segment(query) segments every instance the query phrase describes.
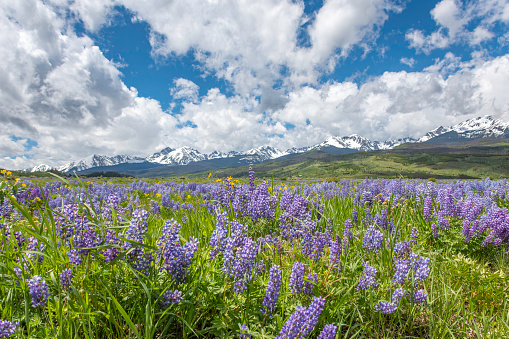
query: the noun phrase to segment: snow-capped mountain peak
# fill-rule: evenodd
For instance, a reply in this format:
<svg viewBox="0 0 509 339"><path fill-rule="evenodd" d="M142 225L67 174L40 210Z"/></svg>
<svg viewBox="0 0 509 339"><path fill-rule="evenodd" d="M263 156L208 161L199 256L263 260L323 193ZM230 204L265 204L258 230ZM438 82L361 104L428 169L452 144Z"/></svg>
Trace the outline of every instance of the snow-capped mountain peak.
<svg viewBox="0 0 509 339"><path fill-rule="evenodd" d="M353 134L349 136L331 136L321 143L315 145L289 149L283 152L271 146L262 146L242 152L232 151L227 152L215 151L209 154L203 154L193 148L186 146L175 149L168 147L145 158L127 155L108 156L100 155L95 155L54 168L63 172L77 172L96 167L110 166L127 163L138 163L149 162L164 165L186 165L192 162L226 158L235 158L238 163L257 163L278 158L285 155L305 152L313 150L327 150L327 148L336 148L363 151L388 150L404 143L415 142L425 142L435 138L439 142L446 142L460 139L479 138L509 138L509 124L499 119L493 119L490 115L466 120L456 125L447 127L440 126L430 131L417 140L412 138L390 139L383 141L373 141L357 134ZM50 166L42 164L26 170L33 172L51 170Z"/></svg>
<svg viewBox="0 0 509 339"><path fill-rule="evenodd" d="M185 165L191 162L205 160L207 159L207 156L192 148L187 146L184 146L177 149L169 151L165 155L160 152L146 158L144 159L147 161L167 165ZM157 156L153 156L157 154Z"/></svg>
<svg viewBox="0 0 509 339"><path fill-rule="evenodd" d="M160 151L153 154L145 158L146 161L156 163L160 163L160 161L164 160L166 156L170 153L175 150L175 149L168 147L166 147Z"/></svg>
<svg viewBox="0 0 509 339"><path fill-rule="evenodd" d="M277 158L287 154L287 153L281 151L271 146L259 146L261 147L254 148L240 154L248 157L243 158L243 160L251 160L249 159L255 160L255 158L257 162L260 162L268 160Z"/></svg>
<svg viewBox="0 0 509 339"><path fill-rule="evenodd" d="M46 172L51 170L52 168L51 166L44 164L40 164L30 168L25 169L22 171L29 172Z"/></svg>
<svg viewBox="0 0 509 339"><path fill-rule="evenodd" d="M318 150L330 146L338 148L346 148L359 150L364 151L377 150L378 148L375 142L356 134L352 134L352 135L344 137L336 136L331 136L321 143L312 147L312 148Z"/></svg>
<svg viewBox="0 0 509 339"><path fill-rule="evenodd" d="M509 134L509 124L499 119L494 119L490 116L485 116L483 117L479 117L466 120L453 126L445 127L441 126L427 133L417 141L420 142L424 142L437 137L445 133L454 132L461 138L465 138L469 139L474 138L499 138Z"/></svg>
<svg viewBox="0 0 509 339"><path fill-rule="evenodd" d="M428 132L423 136L416 141L419 142L425 142L435 137L448 132L451 130L449 129L451 128L447 127L440 126Z"/></svg>
<svg viewBox="0 0 509 339"><path fill-rule="evenodd" d="M93 155L83 159L76 162L71 162L62 166L57 167L56 169L62 172L77 172L85 170L91 168L96 167L111 166L124 163L139 163L144 162L144 158L128 155L118 155L110 157L103 155L97 155Z"/></svg>

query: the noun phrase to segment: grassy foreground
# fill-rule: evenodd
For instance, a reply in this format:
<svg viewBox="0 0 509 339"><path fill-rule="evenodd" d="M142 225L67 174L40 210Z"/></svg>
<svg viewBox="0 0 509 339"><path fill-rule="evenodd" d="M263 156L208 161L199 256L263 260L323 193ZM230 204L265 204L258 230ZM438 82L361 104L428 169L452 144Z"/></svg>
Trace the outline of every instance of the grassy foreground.
<svg viewBox="0 0 509 339"><path fill-rule="evenodd" d="M0 297L0 337L31 338L193 338L199 337L308 338L501 338L509 336L507 245L509 240L508 181L446 181L442 182L378 180L328 182L290 186L283 183L254 181L251 173L251 181L243 183L232 179L187 183L121 180L117 181L21 181L3 182L0 187Z"/></svg>

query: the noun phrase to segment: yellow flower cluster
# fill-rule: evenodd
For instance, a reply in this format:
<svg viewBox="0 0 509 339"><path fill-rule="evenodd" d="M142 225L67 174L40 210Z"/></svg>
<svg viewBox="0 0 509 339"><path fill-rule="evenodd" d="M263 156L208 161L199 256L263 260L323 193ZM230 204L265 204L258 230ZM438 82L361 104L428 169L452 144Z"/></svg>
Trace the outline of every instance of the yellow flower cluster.
<svg viewBox="0 0 509 339"><path fill-rule="evenodd" d="M12 175L12 172L9 171L5 169L1 169L3 170L0 170L0 174L2 174L5 176L3 177L8 176Z"/></svg>

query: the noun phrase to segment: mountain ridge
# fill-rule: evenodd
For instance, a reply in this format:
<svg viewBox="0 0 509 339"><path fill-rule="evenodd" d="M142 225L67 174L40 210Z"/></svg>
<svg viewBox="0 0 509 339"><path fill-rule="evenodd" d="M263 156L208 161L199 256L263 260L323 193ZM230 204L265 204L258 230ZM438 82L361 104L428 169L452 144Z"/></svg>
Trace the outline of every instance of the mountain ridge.
<svg viewBox="0 0 509 339"><path fill-rule="evenodd" d="M172 166L183 166L198 162L210 160L231 158L240 164L259 163L289 155L307 152L313 150L325 150L329 153L360 152L384 150L388 150L405 143L446 142L478 138L509 138L509 123L504 122L500 119L493 119L490 115L466 120L453 126L446 127L440 126L428 132L418 139L408 137L397 139L390 138L384 141L374 141L356 134L348 136L331 136L321 143L315 145L289 149L284 152L271 146L260 146L243 152L233 151L226 152L216 151L209 154L204 154L189 146L184 146L177 148L166 147L160 151L146 157L142 157L127 155L108 156L95 154L86 158L53 168L45 164L41 164L24 170L28 172L40 172L55 169L59 171L68 173L79 172L92 169L125 164L137 164L150 163L155 165Z"/></svg>

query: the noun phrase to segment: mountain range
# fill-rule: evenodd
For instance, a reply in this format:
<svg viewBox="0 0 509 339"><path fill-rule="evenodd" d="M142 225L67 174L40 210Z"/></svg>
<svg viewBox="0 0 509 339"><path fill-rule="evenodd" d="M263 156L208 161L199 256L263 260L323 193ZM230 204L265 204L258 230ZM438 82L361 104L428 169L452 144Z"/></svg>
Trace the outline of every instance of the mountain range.
<svg viewBox="0 0 509 339"><path fill-rule="evenodd" d="M451 142L479 138L509 138L509 124L499 119L493 119L490 115L467 120L453 126L445 127L441 126L427 133L419 139L408 138L398 139L389 139L385 141L372 141L356 134L348 136L331 136L321 143L311 146L290 149L282 151L270 146L262 146L242 152L233 151L227 152L215 151L209 154L204 154L193 148L186 146L175 149L167 147L160 151L146 157L141 157L126 155L107 156L103 155L95 155L54 168L44 164L38 165L32 168L25 169L26 172L43 172L53 169L67 173L86 173L107 171L144 170L156 167L180 166L194 164L206 170L216 168L260 163L270 160L301 153L316 150L334 154L341 154L367 151L388 150L405 143L434 143Z"/></svg>

